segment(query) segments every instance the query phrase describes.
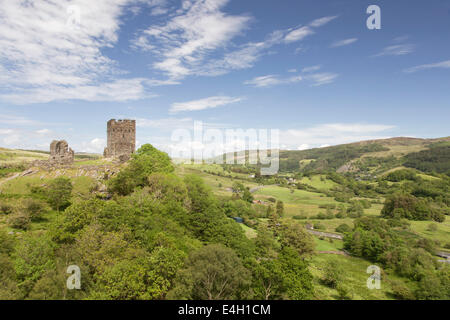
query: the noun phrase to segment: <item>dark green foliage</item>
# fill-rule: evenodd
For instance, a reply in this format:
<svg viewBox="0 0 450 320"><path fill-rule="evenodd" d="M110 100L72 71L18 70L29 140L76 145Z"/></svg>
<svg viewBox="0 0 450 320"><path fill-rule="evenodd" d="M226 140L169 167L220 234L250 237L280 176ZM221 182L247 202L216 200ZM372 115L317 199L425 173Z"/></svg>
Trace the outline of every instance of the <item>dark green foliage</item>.
<svg viewBox="0 0 450 320"><path fill-rule="evenodd" d="M372 144L360 145L352 144L336 146L299 151L280 151L280 171L296 171L300 170L302 172L335 170L350 161L359 157L365 153L384 151L389 150L378 143L370 143ZM306 159L315 159L305 166L300 169L300 161Z"/></svg>
<svg viewBox="0 0 450 320"><path fill-rule="evenodd" d="M31 222L31 218L30 217L27 213L23 212L16 212L13 214L9 215L8 219L7 220L10 227L18 229L27 230L29 227Z"/></svg>
<svg viewBox="0 0 450 320"><path fill-rule="evenodd" d="M276 212L279 217L282 217L284 214L284 203L280 200L279 199L276 203Z"/></svg>
<svg viewBox="0 0 450 320"><path fill-rule="evenodd" d="M308 256L314 252L315 245L314 241L312 237L300 224L296 223L291 223L282 225L280 231L280 241L283 247L290 247L297 250L298 254L302 256Z"/></svg>
<svg viewBox="0 0 450 320"><path fill-rule="evenodd" d="M114 177L108 182L108 191L122 195L127 195L133 192L136 187L142 187L148 185L147 177L153 173L173 173L174 168L168 155L164 152L158 150L149 144L145 144L138 149L129 162L127 167L123 169Z"/></svg>
<svg viewBox="0 0 450 320"><path fill-rule="evenodd" d="M415 196L407 194L394 194L386 200L383 208L381 212L381 216L388 218L397 218L395 219L404 218L414 220L434 220L440 222L444 221L445 217L439 208L434 207L433 204L425 199L416 198Z"/></svg>
<svg viewBox="0 0 450 320"><path fill-rule="evenodd" d="M342 224L337 227L336 227L335 231L341 233L346 233L351 231L353 229L347 224Z"/></svg>
<svg viewBox="0 0 450 320"><path fill-rule="evenodd" d="M248 187L245 187L242 183L238 182L234 182L232 187L232 191L234 195L234 198L241 199L247 202L252 203L254 199Z"/></svg>
<svg viewBox="0 0 450 320"><path fill-rule="evenodd" d="M400 300L414 300L415 296L413 292L405 285L401 282L396 280L391 280L390 282L393 293L396 298Z"/></svg>
<svg viewBox="0 0 450 320"><path fill-rule="evenodd" d="M70 200L73 187L71 182L69 178L62 177L58 177L50 182L48 186L45 190L45 195L49 204L53 209L58 211L70 205Z"/></svg>
<svg viewBox="0 0 450 320"><path fill-rule="evenodd" d="M42 214L44 214L47 210L46 205L42 201L33 199L26 199L22 204L24 212L28 215L32 221L41 219Z"/></svg>
<svg viewBox="0 0 450 320"><path fill-rule="evenodd" d="M341 283L343 279L344 272L341 266L335 261L330 261L325 264L325 265L323 269L323 275L322 282L326 285L332 288L337 288Z"/></svg>
<svg viewBox="0 0 450 320"><path fill-rule="evenodd" d="M381 263L385 269L391 269L399 275L419 282L420 289L415 292L415 296L419 299L443 299L448 296L448 278L450 275L450 270L444 266L439 266L432 254L435 250L433 242L422 239L416 239L392 227L386 222L380 219L373 217L364 217L355 221L355 227L352 232L346 234L344 238L344 247L354 255L366 258L371 261ZM400 296L404 296L410 298L410 292L402 288L396 288L394 293Z"/></svg>
<svg viewBox="0 0 450 320"><path fill-rule="evenodd" d="M192 253L188 258L176 281L175 287L170 295L171 298L182 299L223 300L240 298L243 290L249 285L248 280L250 275L248 270L243 266L241 261L237 255L231 249L218 245L209 245Z"/></svg>
<svg viewBox="0 0 450 320"><path fill-rule="evenodd" d="M450 146L449 142L441 142L443 143L432 144L429 149L421 151L416 153L412 153L405 156L404 166L417 169L421 171L427 172L450 173Z"/></svg>
<svg viewBox="0 0 450 320"><path fill-rule="evenodd" d="M7 215L11 214L13 211L13 207L10 205L4 202L3 202L1 203L0 204L0 214Z"/></svg>
<svg viewBox="0 0 450 320"><path fill-rule="evenodd" d="M391 172L387 175L385 179L388 181L395 182L399 182L405 180L417 181L418 179L416 174L413 170L407 169L401 169L403 170L398 170Z"/></svg>

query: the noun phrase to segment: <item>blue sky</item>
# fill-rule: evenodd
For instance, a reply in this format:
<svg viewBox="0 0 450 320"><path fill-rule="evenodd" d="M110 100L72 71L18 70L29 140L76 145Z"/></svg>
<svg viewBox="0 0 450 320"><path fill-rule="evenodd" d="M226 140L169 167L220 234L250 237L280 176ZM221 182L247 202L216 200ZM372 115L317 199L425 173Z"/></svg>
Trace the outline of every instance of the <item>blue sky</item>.
<svg viewBox="0 0 450 320"><path fill-rule="evenodd" d="M215 128L238 128L279 129L282 148L295 150L384 137L409 136L429 138L449 136L450 102L450 1L440 0L422 1L282 0L189 0L183 1L161 0L39 0L27 2L0 0L0 147L47 150L52 139L66 139L75 151L102 152L106 142L106 121L113 117L137 119L137 144L148 143L167 149L173 130L190 127L195 119ZM374 3L381 8L381 30L368 30L366 8Z"/></svg>

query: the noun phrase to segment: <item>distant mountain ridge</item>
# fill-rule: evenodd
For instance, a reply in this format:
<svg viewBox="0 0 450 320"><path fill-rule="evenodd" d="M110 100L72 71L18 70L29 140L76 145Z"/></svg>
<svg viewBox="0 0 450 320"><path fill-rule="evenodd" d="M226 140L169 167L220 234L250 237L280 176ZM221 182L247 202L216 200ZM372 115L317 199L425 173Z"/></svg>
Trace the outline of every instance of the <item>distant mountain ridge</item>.
<svg viewBox="0 0 450 320"><path fill-rule="evenodd" d="M439 154L437 159L429 160L433 162L439 162L439 172L446 172L450 170L450 164L448 160L450 141L450 137L434 138L429 139L408 137L396 137L386 139L368 140L332 146L302 150L279 150L280 166L280 172L334 171L342 173L373 174L379 174L397 167L401 167L406 163L413 167L429 168L425 171L432 171L433 165L422 165L405 158L409 155L427 151L433 146L437 146L438 149L434 148L428 154L422 154L421 161L426 162L428 158L434 154ZM224 159L233 154L229 153L215 158L217 160L221 158ZM235 160L242 160L242 154L238 158L235 154ZM246 157L248 157L248 151L245 151Z"/></svg>

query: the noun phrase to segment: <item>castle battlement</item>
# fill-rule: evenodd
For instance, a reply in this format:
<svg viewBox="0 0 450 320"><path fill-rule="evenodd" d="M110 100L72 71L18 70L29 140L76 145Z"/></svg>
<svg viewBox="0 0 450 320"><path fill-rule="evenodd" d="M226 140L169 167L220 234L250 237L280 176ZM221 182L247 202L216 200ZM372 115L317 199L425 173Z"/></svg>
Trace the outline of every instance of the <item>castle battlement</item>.
<svg viewBox="0 0 450 320"><path fill-rule="evenodd" d="M112 119L107 122L107 146L104 151L104 156L110 158L112 157L129 158L135 150L136 132L136 120L123 119L115 120L117 119Z"/></svg>

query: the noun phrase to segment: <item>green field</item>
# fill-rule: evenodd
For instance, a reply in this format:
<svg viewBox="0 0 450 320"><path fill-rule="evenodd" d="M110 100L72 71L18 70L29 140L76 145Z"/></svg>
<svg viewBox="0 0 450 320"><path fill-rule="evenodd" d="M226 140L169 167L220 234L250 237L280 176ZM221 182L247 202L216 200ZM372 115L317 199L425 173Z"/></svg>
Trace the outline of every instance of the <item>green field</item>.
<svg viewBox="0 0 450 320"><path fill-rule="evenodd" d="M315 299L324 300L331 300L340 299L337 290L324 285L321 281L323 277L323 268L326 263L330 261L335 261L342 269L342 274L343 278L342 282L346 287L350 288L350 295L353 300L390 300L394 299L389 281L391 279L399 279L398 277L391 275L384 275L381 280L381 289L367 289L367 280L370 274L366 273L367 268L373 263L360 258L331 254L317 254L312 257L311 261L310 270L314 277L315 295Z"/></svg>

